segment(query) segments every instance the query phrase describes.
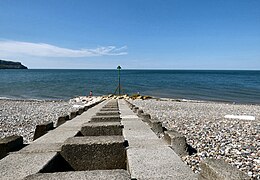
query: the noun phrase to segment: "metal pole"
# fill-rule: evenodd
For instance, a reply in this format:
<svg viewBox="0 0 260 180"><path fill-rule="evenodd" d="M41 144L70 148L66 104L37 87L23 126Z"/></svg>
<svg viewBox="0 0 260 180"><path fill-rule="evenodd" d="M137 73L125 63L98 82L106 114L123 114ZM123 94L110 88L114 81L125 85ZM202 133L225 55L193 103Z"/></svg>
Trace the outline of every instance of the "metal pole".
<svg viewBox="0 0 260 180"><path fill-rule="evenodd" d="M121 95L121 90L120 77L120 73L121 67L119 66L117 67L118 71L118 82L119 80L118 85L119 91L119 95Z"/></svg>

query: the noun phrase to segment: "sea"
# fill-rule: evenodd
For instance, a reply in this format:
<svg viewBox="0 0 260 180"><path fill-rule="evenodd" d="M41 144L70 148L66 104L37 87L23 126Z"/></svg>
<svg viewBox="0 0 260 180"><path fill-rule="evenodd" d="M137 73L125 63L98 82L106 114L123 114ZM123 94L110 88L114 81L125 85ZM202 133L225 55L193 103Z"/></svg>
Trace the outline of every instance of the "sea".
<svg viewBox="0 0 260 180"><path fill-rule="evenodd" d="M260 104L260 71L221 70L122 70L120 72L120 77L121 93L132 95L133 94L149 95L154 97L191 100L214 101L248 104ZM104 95L118 93L116 90L119 84L119 74L118 70L94 70L48 69L35 69L21 70L17 69L3 70L0 70L0 98L21 99L56 100L67 100L74 97L88 95L91 90L94 95Z"/></svg>

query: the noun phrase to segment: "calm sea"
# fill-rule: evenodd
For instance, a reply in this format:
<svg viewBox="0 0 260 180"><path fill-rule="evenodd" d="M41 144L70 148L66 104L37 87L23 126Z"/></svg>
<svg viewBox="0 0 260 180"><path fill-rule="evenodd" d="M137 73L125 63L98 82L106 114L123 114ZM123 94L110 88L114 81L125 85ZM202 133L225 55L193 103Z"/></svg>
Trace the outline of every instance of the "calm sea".
<svg viewBox="0 0 260 180"><path fill-rule="evenodd" d="M121 70L121 82L124 93L131 94L137 93L159 97L203 100L218 101L224 101L240 103L247 103L260 104L260 71L222 71L200 70ZM118 74L117 70L46 70L31 69L27 70L0 70L0 97L19 99L68 99L80 95L88 95L92 89L94 95L101 95L114 93L118 83Z"/></svg>

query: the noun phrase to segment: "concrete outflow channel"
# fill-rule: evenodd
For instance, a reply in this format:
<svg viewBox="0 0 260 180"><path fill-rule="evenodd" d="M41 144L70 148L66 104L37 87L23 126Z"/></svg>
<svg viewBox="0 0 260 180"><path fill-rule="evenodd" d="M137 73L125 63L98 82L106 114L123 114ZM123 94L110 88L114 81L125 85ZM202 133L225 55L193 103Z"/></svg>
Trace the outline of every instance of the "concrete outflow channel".
<svg viewBox="0 0 260 180"><path fill-rule="evenodd" d="M37 180L60 179L64 180L99 179L154 179L193 180L198 178L192 171L169 146L152 131L150 127L129 108L127 103L124 99L116 100L113 99L104 101L89 109L85 112L50 131L19 151L11 153L0 161L0 176L3 180L8 179L17 180L15 179Z"/></svg>

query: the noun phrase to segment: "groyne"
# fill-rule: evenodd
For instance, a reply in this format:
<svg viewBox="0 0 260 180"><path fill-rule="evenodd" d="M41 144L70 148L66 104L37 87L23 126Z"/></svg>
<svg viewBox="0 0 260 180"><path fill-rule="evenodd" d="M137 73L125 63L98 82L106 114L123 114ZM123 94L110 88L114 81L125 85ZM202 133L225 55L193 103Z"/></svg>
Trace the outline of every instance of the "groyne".
<svg viewBox="0 0 260 180"><path fill-rule="evenodd" d="M206 160L202 165L202 171L200 175L194 174L190 168L181 160L180 156L197 152L187 144L185 137L176 131L168 130L163 126L161 122L151 118L151 116L129 102L122 99L118 100L109 100L101 101L71 113L69 117L60 117L55 127L50 122L39 126L35 133L37 136L33 142L25 147L21 147L20 151L14 150L9 150L12 152L6 152L6 156L0 160L0 175L1 179L193 179L249 179L245 174L220 160Z"/></svg>

